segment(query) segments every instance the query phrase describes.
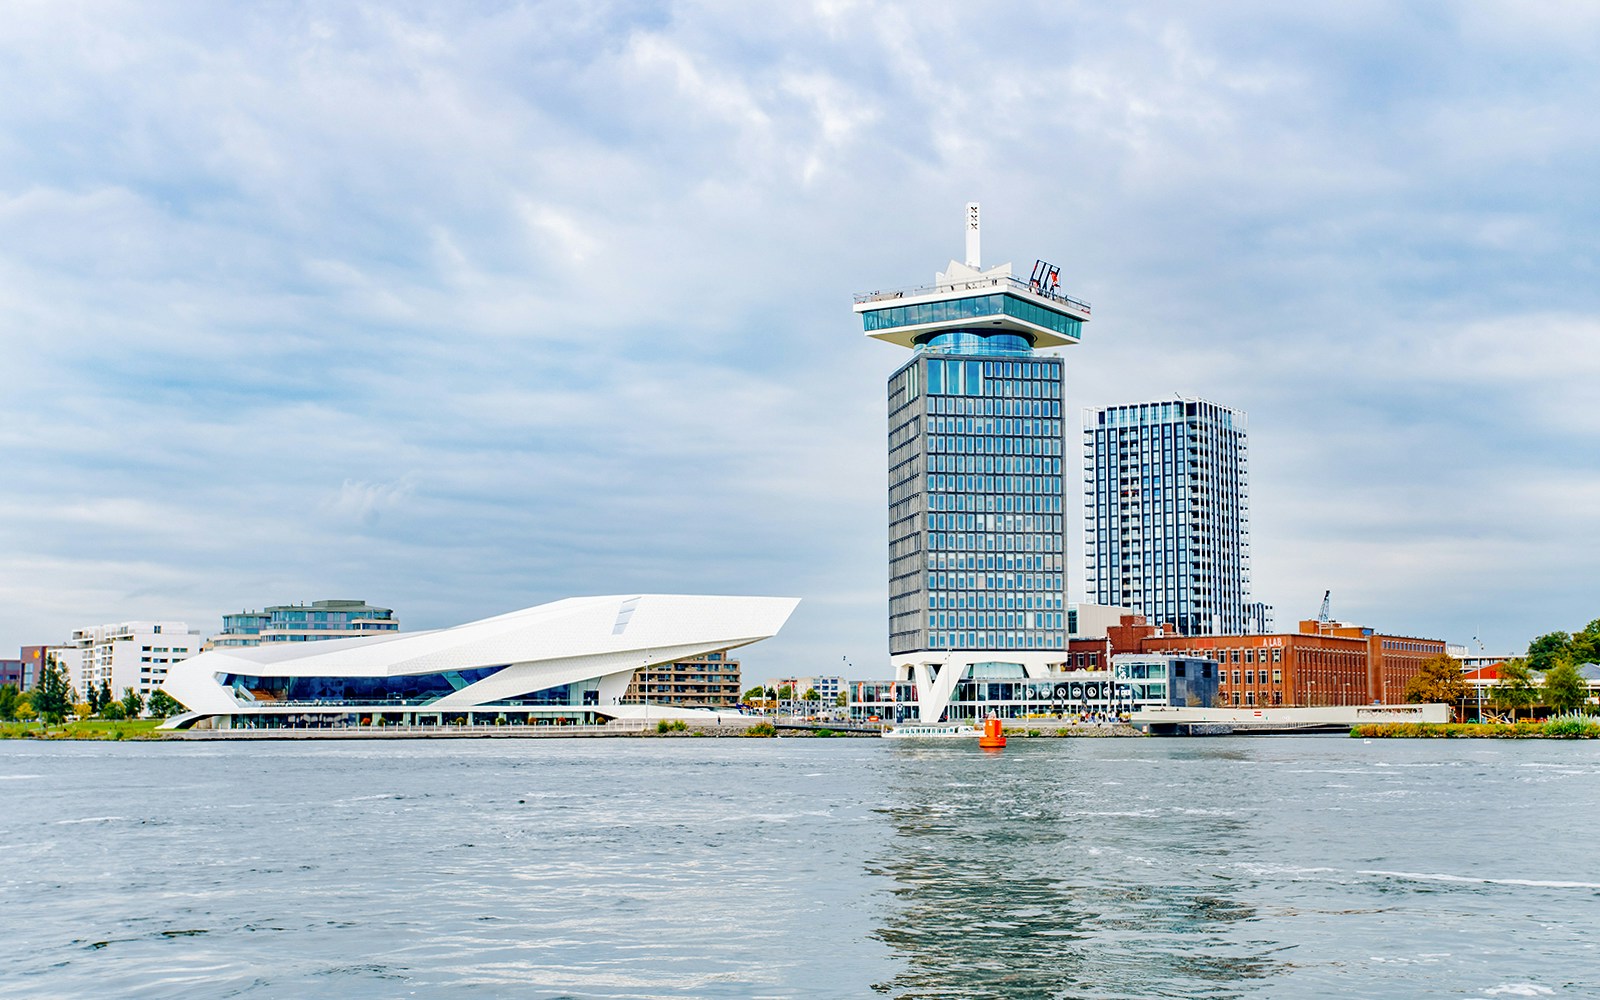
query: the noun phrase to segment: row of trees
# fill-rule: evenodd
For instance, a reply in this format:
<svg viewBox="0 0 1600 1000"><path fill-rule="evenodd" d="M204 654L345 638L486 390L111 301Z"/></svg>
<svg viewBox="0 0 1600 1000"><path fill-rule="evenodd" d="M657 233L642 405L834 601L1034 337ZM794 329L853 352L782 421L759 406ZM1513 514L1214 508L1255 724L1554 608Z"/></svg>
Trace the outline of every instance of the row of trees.
<svg viewBox="0 0 1600 1000"><path fill-rule="evenodd" d="M783 685L777 689L757 685L743 693L741 700L746 703L777 700L782 701L794 700L794 689L789 685ZM808 688L798 699L811 702L820 702L823 698L814 688ZM834 700L835 707L843 707L847 704L846 695L841 692Z"/></svg>
<svg viewBox="0 0 1600 1000"><path fill-rule="evenodd" d="M113 697L108 683L90 687L85 700L81 701L61 668L52 660L47 660L41 671L39 681L33 690L23 694L12 684L0 685L0 721L40 719L47 724L60 724L70 712L82 717L97 716L109 720L137 718L148 708L152 716L165 717L183 712L183 706L164 691L155 691L147 701L132 687L125 688L120 698Z"/></svg>
<svg viewBox="0 0 1600 1000"><path fill-rule="evenodd" d="M747 702L754 700L791 700L795 698L794 689L789 685L783 685L776 689L769 687L757 686L745 692L741 699ZM801 700L812 701L820 701L821 695L813 688L808 688L801 697Z"/></svg>
<svg viewBox="0 0 1600 1000"><path fill-rule="evenodd" d="M1588 699L1588 687L1579 669L1580 664L1600 662L1600 619L1596 619L1578 633L1553 632L1531 641L1526 657L1512 658L1499 665L1497 683L1486 692L1489 704L1515 718L1519 713L1544 705L1560 715L1582 711ZM1406 701L1450 704L1463 711L1472 692L1462 675L1459 663L1449 656L1441 655L1424 660L1417 675L1408 682L1405 691Z"/></svg>

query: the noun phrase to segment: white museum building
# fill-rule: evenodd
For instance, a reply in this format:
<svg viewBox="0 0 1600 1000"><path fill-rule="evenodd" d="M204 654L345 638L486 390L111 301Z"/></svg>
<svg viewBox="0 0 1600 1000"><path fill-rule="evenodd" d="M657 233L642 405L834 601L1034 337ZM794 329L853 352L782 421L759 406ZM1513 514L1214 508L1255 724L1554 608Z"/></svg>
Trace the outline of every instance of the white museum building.
<svg viewBox="0 0 1600 1000"><path fill-rule="evenodd" d="M175 728L255 728L403 725L592 724L631 718L698 717L712 712L620 703L634 671L745 645L776 635L800 602L794 598L730 596L622 595L573 598L439 630L391 633L319 642L214 649L170 667L163 687L190 711L166 724Z"/></svg>

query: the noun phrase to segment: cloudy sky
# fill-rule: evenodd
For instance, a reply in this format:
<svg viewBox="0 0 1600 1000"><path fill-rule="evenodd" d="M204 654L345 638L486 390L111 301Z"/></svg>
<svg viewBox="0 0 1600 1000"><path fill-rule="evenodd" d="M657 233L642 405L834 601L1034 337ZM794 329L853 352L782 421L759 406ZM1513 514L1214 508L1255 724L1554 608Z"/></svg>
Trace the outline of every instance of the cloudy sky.
<svg viewBox="0 0 1600 1000"><path fill-rule="evenodd" d="M1255 590L1287 623L1314 614L1327 588L1338 618L1505 651L1600 615L1600 6L1585 3L1087 4L790 3L91 4L10 2L0 40L0 604L0 652L103 621L175 617L211 633L225 611L341 596L395 607L407 627L436 627L575 594L652 591L797 595L805 600L783 636L745 652L747 671L881 673L886 661L883 381L903 352L861 336L851 292L924 282L961 250L962 203L982 201L985 262L1051 260L1096 316L1070 357L1069 409L1189 393L1250 413Z"/></svg>

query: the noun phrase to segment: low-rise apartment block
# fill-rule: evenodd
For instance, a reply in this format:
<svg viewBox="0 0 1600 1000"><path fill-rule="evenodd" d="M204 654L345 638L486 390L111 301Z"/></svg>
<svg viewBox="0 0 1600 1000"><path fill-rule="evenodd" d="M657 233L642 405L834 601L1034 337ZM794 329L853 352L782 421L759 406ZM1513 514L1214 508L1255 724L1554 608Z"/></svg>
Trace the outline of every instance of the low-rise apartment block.
<svg viewBox="0 0 1600 1000"><path fill-rule="evenodd" d="M645 703L690 708L721 708L732 709L739 704L741 675L739 661L728 657L726 652L713 652L694 659L642 668L635 672L622 699L624 704L640 704Z"/></svg>
<svg viewBox="0 0 1600 1000"><path fill-rule="evenodd" d="M397 632L400 624L391 609L371 606L360 600L320 600L308 605L270 606L261 611L244 611L223 616L223 631L211 639L214 648L246 647L283 642L300 642L347 638Z"/></svg>

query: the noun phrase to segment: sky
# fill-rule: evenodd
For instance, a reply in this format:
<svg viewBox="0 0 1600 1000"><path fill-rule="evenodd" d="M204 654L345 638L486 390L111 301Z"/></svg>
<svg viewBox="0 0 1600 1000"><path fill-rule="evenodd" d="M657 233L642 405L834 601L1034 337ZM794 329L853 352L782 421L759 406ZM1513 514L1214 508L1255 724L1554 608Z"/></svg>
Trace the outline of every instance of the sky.
<svg viewBox="0 0 1600 1000"><path fill-rule="evenodd" d="M65 639L76 626L139 619L183 620L210 635L228 611L339 597L395 608L404 628L436 628L582 593L786 594L803 601L781 636L742 651L747 676L886 673L885 381L905 352L863 336L851 293L924 283L963 251L963 204L982 203L984 263L1054 261L1067 291L1095 307L1081 344L1067 349L1071 456L1081 408L1191 394L1249 413L1253 590L1290 629L1331 591L1335 618L1505 653L1600 616L1600 6L1577 3L894 3L71 3L19 0L0 31L0 651ZM1070 600L1083 599L1076 479L1068 476Z"/></svg>

